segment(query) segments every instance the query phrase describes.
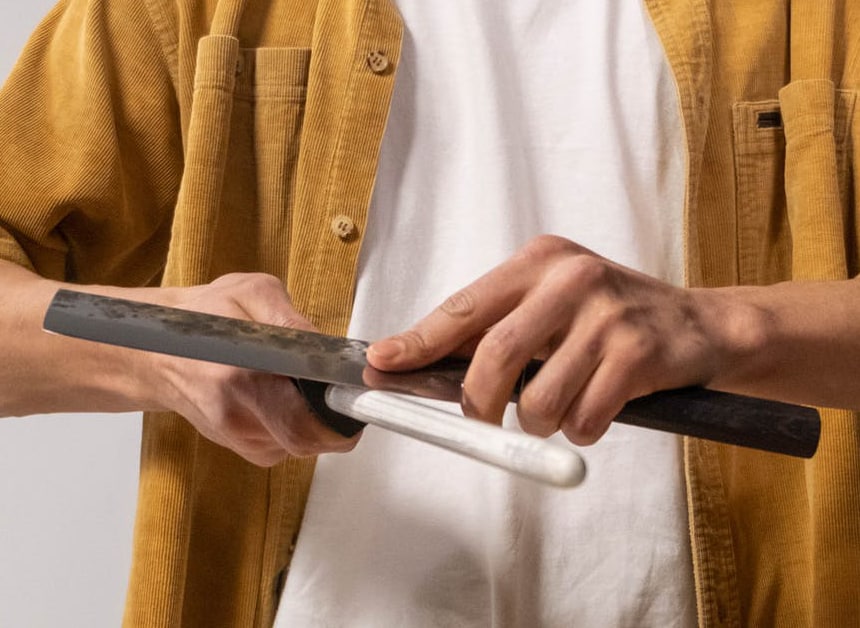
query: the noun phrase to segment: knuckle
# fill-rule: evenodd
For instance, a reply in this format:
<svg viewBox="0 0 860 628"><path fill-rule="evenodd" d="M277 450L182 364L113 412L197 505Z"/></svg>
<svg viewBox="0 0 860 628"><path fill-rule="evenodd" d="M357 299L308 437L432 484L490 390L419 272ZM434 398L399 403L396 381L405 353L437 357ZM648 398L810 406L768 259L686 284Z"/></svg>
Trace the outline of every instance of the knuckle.
<svg viewBox="0 0 860 628"><path fill-rule="evenodd" d="M273 451L255 451L238 454L256 466L264 468L269 468L276 465L286 458L287 452L281 450Z"/></svg>
<svg viewBox="0 0 860 628"><path fill-rule="evenodd" d="M472 315L476 310L476 302L475 295L470 289L466 288L455 293L448 297L439 308L443 313L455 318L463 318Z"/></svg>
<svg viewBox="0 0 860 628"><path fill-rule="evenodd" d="M290 455L299 458L305 458L314 456L321 452L321 448L312 445L304 442L299 443L292 443L286 448Z"/></svg>
<svg viewBox="0 0 860 628"><path fill-rule="evenodd" d="M577 248L571 241L560 236L549 234L541 234L531 239L522 250L528 254L536 255L543 257L560 253L568 252Z"/></svg>
<svg viewBox="0 0 860 628"><path fill-rule="evenodd" d="M217 287L232 286L241 282L245 275L242 273L232 272L219 276L210 282L210 286Z"/></svg>
<svg viewBox="0 0 860 628"><path fill-rule="evenodd" d="M622 335L617 348L617 367L621 380L630 381L654 374L659 368L662 362L665 349L663 344L653 331L646 329L633 329Z"/></svg>
<svg viewBox="0 0 860 628"><path fill-rule="evenodd" d="M585 446L592 445L598 441L605 431L606 428L598 421L591 417L586 417L579 415L570 418L562 423L562 431L568 440L578 445Z"/></svg>
<svg viewBox="0 0 860 628"><path fill-rule="evenodd" d="M422 331L418 329L411 329L401 333L397 337L420 359L425 359L430 358L433 354L431 343Z"/></svg>
<svg viewBox="0 0 860 628"><path fill-rule="evenodd" d="M242 285L246 287L250 292L257 293L262 292L266 293L271 292L276 292L280 293L284 292L284 287L282 282L276 277L272 275L264 273L249 273L243 276Z"/></svg>
<svg viewBox="0 0 860 628"><path fill-rule="evenodd" d="M585 401L570 409L561 424L561 430L570 441L578 445L586 446L595 444L606 432L612 420L617 413L611 405L614 401L608 399Z"/></svg>
<svg viewBox="0 0 860 628"><path fill-rule="evenodd" d="M605 259L592 255L581 254L569 257L559 268L558 272L564 276L566 285L573 289L594 289L611 285L611 268Z"/></svg>
<svg viewBox="0 0 860 628"><path fill-rule="evenodd" d="M566 410L565 403L559 390L545 388L535 389L532 385L525 388L520 397L518 412L531 425L558 425Z"/></svg>
<svg viewBox="0 0 860 628"><path fill-rule="evenodd" d="M543 265L551 258L568 249L573 243L560 237L553 235L544 234L535 237L528 241L513 257L513 261L524 264L529 267Z"/></svg>
<svg viewBox="0 0 860 628"><path fill-rule="evenodd" d="M312 327L301 315L294 311L289 309L283 310L279 309L271 312L268 317L267 324L285 328L302 329L310 329Z"/></svg>
<svg viewBox="0 0 860 628"><path fill-rule="evenodd" d="M559 429L559 421L551 419L548 415L529 415L526 411L518 410L518 415L522 429L527 433L537 436L544 437L550 436Z"/></svg>
<svg viewBox="0 0 860 628"><path fill-rule="evenodd" d="M635 365L640 366L652 362L659 352L659 348L660 344L653 334L640 330L636 330L625 343L625 352L629 357L629 361Z"/></svg>
<svg viewBox="0 0 860 628"><path fill-rule="evenodd" d="M339 438L330 443L327 450L338 453L346 453L352 451L357 445L361 437L360 433L350 438Z"/></svg>
<svg viewBox="0 0 860 628"><path fill-rule="evenodd" d="M487 422L500 422L507 402L507 398L501 399L492 394L486 394L486 390L482 391L475 391L473 386L468 383L463 386L461 401L461 408L465 416L475 419Z"/></svg>
<svg viewBox="0 0 860 628"><path fill-rule="evenodd" d="M518 358L519 358L522 352L521 344L522 340L518 332L514 329L510 327L502 325L497 325L488 332L480 342L478 351L483 354L486 358L503 366L506 366Z"/></svg>

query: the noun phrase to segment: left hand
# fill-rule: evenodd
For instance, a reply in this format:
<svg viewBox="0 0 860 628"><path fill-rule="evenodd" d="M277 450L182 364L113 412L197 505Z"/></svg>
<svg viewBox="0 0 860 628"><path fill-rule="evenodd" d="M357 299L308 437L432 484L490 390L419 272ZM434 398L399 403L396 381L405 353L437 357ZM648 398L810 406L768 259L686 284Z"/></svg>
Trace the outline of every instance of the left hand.
<svg viewBox="0 0 860 628"><path fill-rule="evenodd" d="M367 353L370 364L381 370L407 370L427 365L453 352L475 352L463 386L463 411L469 416L489 421L499 421L523 367L534 357L546 358L545 365L521 393L518 406L519 419L525 431L545 437L560 429L570 441L583 445L596 442L628 400L660 390L709 383L730 360L738 340L738 326L720 312L719 304L707 290L684 290L659 281L605 259L570 241L554 236L538 236L514 256L450 298L408 331L372 344Z"/></svg>

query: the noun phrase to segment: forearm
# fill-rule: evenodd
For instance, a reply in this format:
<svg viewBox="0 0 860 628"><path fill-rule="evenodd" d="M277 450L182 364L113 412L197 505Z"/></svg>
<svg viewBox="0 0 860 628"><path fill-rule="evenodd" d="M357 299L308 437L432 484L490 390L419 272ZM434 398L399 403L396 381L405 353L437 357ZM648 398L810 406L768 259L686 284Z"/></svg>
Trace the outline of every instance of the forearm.
<svg viewBox="0 0 860 628"><path fill-rule="evenodd" d="M45 311L53 295L64 284L44 279L9 262L0 261L0 336L3 340L3 357L0 361L0 416L22 416L36 413L90 411L132 411L159 408L150 388L146 385L148 360L140 353L45 333L41 327ZM78 288L109 295L166 303L170 303L176 291L165 289L143 288L137 289L98 286Z"/></svg>
<svg viewBox="0 0 860 628"><path fill-rule="evenodd" d="M693 290L697 300L708 313L705 320L721 329L720 335L726 339L726 356L709 386L720 389L820 406L860 409L860 281L854 280L821 283L791 282L765 287L741 287Z"/></svg>

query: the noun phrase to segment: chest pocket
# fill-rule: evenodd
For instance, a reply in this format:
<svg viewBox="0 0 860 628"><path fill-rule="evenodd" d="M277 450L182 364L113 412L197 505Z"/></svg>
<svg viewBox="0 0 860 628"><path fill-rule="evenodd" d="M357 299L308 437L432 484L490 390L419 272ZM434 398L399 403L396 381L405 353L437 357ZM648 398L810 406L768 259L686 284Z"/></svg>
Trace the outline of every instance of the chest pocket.
<svg viewBox="0 0 860 628"><path fill-rule="evenodd" d="M216 254L211 262L213 276L236 271L259 271L286 278L297 168L304 116L310 57L310 50L305 48L262 48L240 50L237 64L229 147L224 177L222 207L215 244Z"/></svg>
<svg viewBox="0 0 860 628"><path fill-rule="evenodd" d="M797 275L798 251L807 248L801 244L800 239L820 240L816 232L826 239L837 240L840 248L851 229L851 182L848 144L850 121L853 114L854 92L839 90L834 91L832 113L826 114L801 92L821 89L821 85L789 85L778 100L737 103L733 109L734 152L736 185L738 277L740 283L763 285L790 279ZM811 170L822 160L831 164L815 173ZM801 107L793 106L794 99L806 104ZM819 159L812 153L820 153L826 160ZM791 185L786 189L786 171ZM809 109L817 109L816 115L810 115ZM829 198L830 188L838 191ZM829 227L828 223L838 224L838 228ZM836 177L832 184L825 180Z"/></svg>

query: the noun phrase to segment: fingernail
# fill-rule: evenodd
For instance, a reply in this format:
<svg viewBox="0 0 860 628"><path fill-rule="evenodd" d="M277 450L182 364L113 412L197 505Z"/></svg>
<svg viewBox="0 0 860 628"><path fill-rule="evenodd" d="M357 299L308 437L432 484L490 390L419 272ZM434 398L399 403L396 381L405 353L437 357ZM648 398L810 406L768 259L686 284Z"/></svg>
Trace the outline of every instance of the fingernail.
<svg viewBox="0 0 860 628"><path fill-rule="evenodd" d="M372 344L368 349L368 354L372 354L376 358L384 360L391 360L395 359L404 352L405 346L402 340L396 337L383 340Z"/></svg>

